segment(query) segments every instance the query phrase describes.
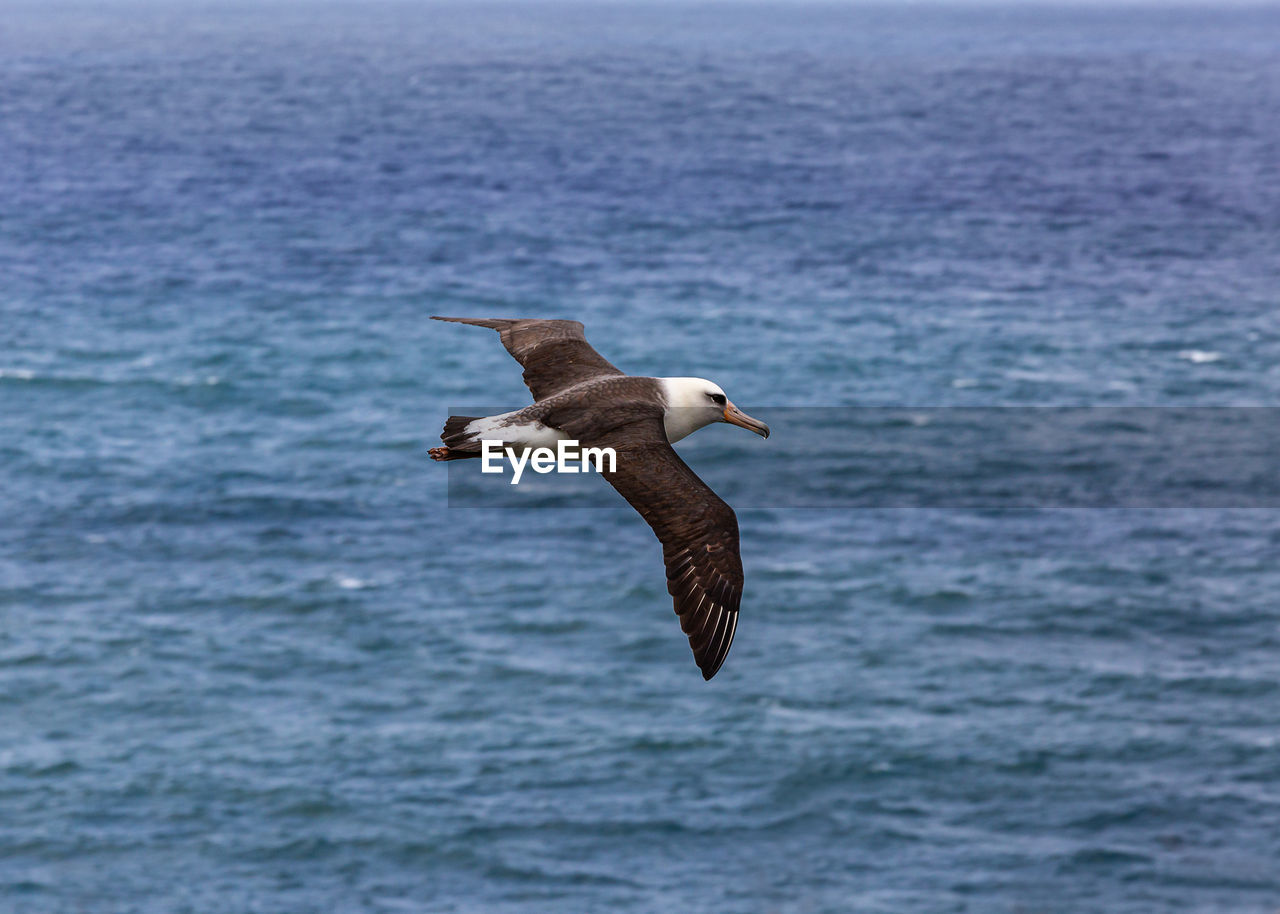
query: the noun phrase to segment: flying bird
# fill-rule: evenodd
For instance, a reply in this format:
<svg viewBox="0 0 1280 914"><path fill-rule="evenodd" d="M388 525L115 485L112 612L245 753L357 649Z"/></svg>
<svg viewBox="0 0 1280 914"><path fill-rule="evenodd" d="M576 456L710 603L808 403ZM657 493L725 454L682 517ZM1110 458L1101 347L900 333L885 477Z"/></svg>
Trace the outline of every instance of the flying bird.
<svg viewBox="0 0 1280 914"><path fill-rule="evenodd" d="M436 461L481 457L483 440L501 440L505 446L516 450L555 446L557 441L571 438L584 447L609 447L616 452L616 469L602 473L612 485L640 514L662 543L668 590L704 680L710 680L722 666L736 631L744 578L739 550L739 533L735 512L687 466L670 445L714 421L737 425L768 438L769 427L739 410L715 383L698 377L663 378L628 376L600 355L587 343L582 322L567 320L519 319L478 319L434 317L441 320L498 330L502 344L524 368L523 377L536 402L522 409L489 417L449 416L441 436L444 446L430 449L429 454Z"/></svg>

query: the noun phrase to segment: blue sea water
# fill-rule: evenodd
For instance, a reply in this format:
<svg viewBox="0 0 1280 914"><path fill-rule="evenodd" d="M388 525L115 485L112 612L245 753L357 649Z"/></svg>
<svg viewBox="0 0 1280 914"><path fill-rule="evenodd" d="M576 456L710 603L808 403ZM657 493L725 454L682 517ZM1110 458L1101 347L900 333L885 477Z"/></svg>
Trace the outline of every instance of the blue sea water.
<svg viewBox="0 0 1280 914"><path fill-rule="evenodd" d="M711 376L743 407L1275 406L1280 395L1280 13L1271 8L935 6L121 2L6 6L0 26L0 909L9 912L1007 912L1273 912L1280 907L1280 514L1263 509L983 510L797 509L739 499L747 588L737 640L721 674L704 684L669 608L656 541L630 509L482 510L449 503L445 467L426 460L451 405L525 402L518 370L489 331L428 322L427 314L578 317L602 353L632 373ZM714 427L683 450L704 479L725 492L785 483L767 460L798 445Z"/></svg>

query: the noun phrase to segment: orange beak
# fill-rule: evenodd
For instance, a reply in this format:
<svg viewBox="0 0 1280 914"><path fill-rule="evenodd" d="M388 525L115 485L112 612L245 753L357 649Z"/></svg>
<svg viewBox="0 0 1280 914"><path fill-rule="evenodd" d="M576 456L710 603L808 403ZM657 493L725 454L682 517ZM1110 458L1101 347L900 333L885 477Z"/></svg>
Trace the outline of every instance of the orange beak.
<svg viewBox="0 0 1280 914"><path fill-rule="evenodd" d="M728 402L723 414L723 421L730 424L736 425L756 433L767 439L770 433L770 429L766 424L747 415L737 408L732 402Z"/></svg>

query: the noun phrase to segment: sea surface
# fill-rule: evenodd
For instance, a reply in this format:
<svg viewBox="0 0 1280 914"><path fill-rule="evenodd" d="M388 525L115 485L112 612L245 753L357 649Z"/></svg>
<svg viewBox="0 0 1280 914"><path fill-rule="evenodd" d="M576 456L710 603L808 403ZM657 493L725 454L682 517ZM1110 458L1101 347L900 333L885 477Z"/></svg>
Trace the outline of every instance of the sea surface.
<svg viewBox="0 0 1280 914"><path fill-rule="evenodd" d="M1253 505L979 506L860 504L859 448L823 450L823 429L781 424L769 442L727 426L700 431L681 452L738 507L747 585L736 642L720 675L704 684L669 606L657 541L627 506L478 508L449 497L475 463L433 464L426 455L451 407L526 403L519 370L488 330L429 322L427 315L577 317L604 355L634 374L710 376L752 414L846 416L828 408L1273 407L1280 405L1280 11L1275 8L605 4L6 2L0 23L0 910L17 914L288 914L292 912L906 912L1271 914L1280 908L1280 510ZM795 508L796 460L823 455L820 497Z"/></svg>

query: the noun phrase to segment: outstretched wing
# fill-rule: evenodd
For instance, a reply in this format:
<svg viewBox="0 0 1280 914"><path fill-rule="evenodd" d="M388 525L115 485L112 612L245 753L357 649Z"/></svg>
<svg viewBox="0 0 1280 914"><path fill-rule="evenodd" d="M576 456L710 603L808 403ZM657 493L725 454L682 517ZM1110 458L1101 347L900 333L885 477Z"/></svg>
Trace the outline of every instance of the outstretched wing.
<svg viewBox="0 0 1280 914"><path fill-rule="evenodd" d="M502 344L525 369L523 378L537 402L588 379L605 376L621 376L625 374L592 348L585 338L583 324L577 321L532 319L472 319L434 316L433 319L485 327L499 331Z"/></svg>
<svg viewBox="0 0 1280 914"><path fill-rule="evenodd" d="M660 419L647 419L616 430L591 444L615 448L617 459L616 471L603 475L649 524L662 544L669 591L703 677L708 680L714 676L726 658L736 630L744 579L739 550L739 531L734 511L683 462L668 442Z"/></svg>

